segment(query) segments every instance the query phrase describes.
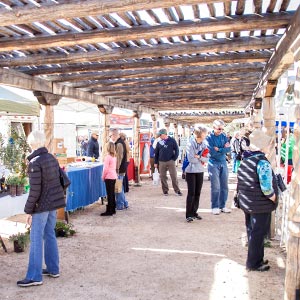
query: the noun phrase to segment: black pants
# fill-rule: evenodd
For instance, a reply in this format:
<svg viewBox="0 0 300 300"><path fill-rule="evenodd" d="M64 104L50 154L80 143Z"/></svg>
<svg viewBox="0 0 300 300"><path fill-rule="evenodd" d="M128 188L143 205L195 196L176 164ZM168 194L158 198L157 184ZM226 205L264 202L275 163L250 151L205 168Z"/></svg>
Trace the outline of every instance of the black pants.
<svg viewBox="0 0 300 300"><path fill-rule="evenodd" d="M116 180L114 179L105 179L105 183L107 195L107 202L108 200L107 208L107 212L110 213L114 213L116 212L116 208L115 191L115 184Z"/></svg>
<svg viewBox="0 0 300 300"><path fill-rule="evenodd" d="M248 254L247 258L246 267L252 269L258 268L262 264L264 257L264 239L268 232L270 224L271 213L264 213L250 214L245 212L245 220L248 239Z"/></svg>
<svg viewBox="0 0 300 300"><path fill-rule="evenodd" d="M129 191L129 181L127 173L127 169L128 169L129 162L126 162L126 172L124 178L123 176L123 181L124 193L128 193Z"/></svg>
<svg viewBox="0 0 300 300"><path fill-rule="evenodd" d="M197 211L199 207L199 203L200 195L203 183L203 178L204 174L203 172L201 173L186 173L186 179L188 190L188 192L186 200L186 218L191 217L193 217L197 215Z"/></svg>

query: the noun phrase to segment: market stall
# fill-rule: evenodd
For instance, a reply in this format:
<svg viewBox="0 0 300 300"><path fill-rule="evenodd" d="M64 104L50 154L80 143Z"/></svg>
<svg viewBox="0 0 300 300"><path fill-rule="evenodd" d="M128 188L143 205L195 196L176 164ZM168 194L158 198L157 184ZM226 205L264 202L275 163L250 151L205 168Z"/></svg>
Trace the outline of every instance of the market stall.
<svg viewBox="0 0 300 300"><path fill-rule="evenodd" d="M67 168L67 174L71 181L71 184L67 191L67 202L66 211L73 211L91 204L97 201L101 197L106 196L106 190L104 181L101 178L103 170L103 165L99 163L88 163L77 166L74 165Z"/></svg>

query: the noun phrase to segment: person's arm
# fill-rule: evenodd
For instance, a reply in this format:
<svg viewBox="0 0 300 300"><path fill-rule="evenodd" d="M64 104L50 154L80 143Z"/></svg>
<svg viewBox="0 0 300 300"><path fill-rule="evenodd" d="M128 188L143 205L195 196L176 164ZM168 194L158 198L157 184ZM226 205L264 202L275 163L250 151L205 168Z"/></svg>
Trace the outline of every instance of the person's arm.
<svg viewBox="0 0 300 300"><path fill-rule="evenodd" d="M179 148L177 143L175 139L173 139L174 147L174 156L173 160L176 161L179 155Z"/></svg>
<svg viewBox="0 0 300 300"><path fill-rule="evenodd" d="M40 165L36 163L33 164L29 163L28 170L29 182L30 186L29 195L25 205L24 211L28 214L32 214L40 197L41 193L42 185L42 173Z"/></svg>
<svg viewBox="0 0 300 300"><path fill-rule="evenodd" d="M160 150L159 144L156 144L155 151L154 163L154 167L157 167L158 166L159 156L159 148Z"/></svg>
<svg viewBox="0 0 300 300"><path fill-rule="evenodd" d="M109 156L107 155L104 160L103 165L102 180L105 180L107 173L107 171L109 167Z"/></svg>
<svg viewBox="0 0 300 300"><path fill-rule="evenodd" d="M93 144L90 140L88 143L87 150L87 156L89 157L93 157Z"/></svg>
<svg viewBox="0 0 300 300"><path fill-rule="evenodd" d="M261 190L264 195L271 200L274 201L276 200L276 196L273 187L273 181L272 168L269 162L265 160L262 160L258 162L257 168L257 172L259 179Z"/></svg>

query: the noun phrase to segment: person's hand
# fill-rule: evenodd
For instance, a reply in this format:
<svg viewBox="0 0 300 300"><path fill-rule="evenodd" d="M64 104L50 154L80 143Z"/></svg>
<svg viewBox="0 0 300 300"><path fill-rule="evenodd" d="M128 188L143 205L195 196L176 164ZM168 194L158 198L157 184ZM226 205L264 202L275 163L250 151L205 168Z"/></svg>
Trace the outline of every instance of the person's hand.
<svg viewBox="0 0 300 300"><path fill-rule="evenodd" d="M230 143L228 142L223 146L226 147L230 147Z"/></svg>
<svg viewBox="0 0 300 300"><path fill-rule="evenodd" d="M218 152L219 150L219 148L218 147L214 147L214 150Z"/></svg>
<svg viewBox="0 0 300 300"><path fill-rule="evenodd" d="M154 168L157 168L158 166L158 164L154 164Z"/></svg>
<svg viewBox="0 0 300 300"><path fill-rule="evenodd" d="M31 227L32 221L32 215L27 215L26 222L26 226Z"/></svg>
<svg viewBox="0 0 300 300"><path fill-rule="evenodd" d="M276 202L276 195L274 194L273 196L269 198L271 201Z"/></svg>

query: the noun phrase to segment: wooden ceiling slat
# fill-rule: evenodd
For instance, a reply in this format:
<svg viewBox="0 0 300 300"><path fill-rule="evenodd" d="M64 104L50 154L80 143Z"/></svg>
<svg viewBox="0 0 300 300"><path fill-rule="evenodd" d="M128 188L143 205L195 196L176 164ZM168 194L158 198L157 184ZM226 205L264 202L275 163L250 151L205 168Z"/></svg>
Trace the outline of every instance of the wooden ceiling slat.
<svg viewBox="0 0 300 300"><path fill-rule="evenodd" d="M1 41L1 51L9 51L13 49L34 49L57 46L71 46L76 44L99 43L109 43L115 41L124 41L140 39L146 39L154 37L164 37L211 33L224 32L239 31L255 29L276 29L286 27L289 23L291 15L284 13L275 14L269 15L263 15L260 17L255 15L244 17L218 18L215 20L207 19L203 19L199 22L193 22L187 21L176 24L167 24L150 27L145 32L145 27L138 26L131 28L110 28L107 30L98 30L88 31L76 34L72 33L66 33L53 36L43 36L32 38L13 39ZM106 29L107 26L103 24Z"/></svg>
<svg viewBox="0 0 300 300"><path fill-rule="evenodd" d="M36 55L15 58L11 60L0 59L0 67L26 66L29 65L40 65L60 63L77 63L90 61L109 60L127 59L151 57L162 57L162 56L198 53L221 52L225 52L234 50L237 51L268 49L274 48L280 37L270 36L256 39L243 37L230 40L214 40L203 43L199 42L194 42L183 44L179 43L171 45L167 44L157 45L150 47L145 46L137 48L138 47L127 49L115 49L108 51L94 51L86 53L75 53L71 55L60 54L54 54L50 56Z"/></svg>
<svg viewBox="0 0 300 300"><path fill-rule="evenodd" d="M290 3L290 0L282 0L281 7L280 6L280 11L286 11Z"/></svg>
<svg viewBox="0 0 300 300"><path fill-rule="evenodd" d="M181 6L177 7L174 7L175 10L177 14L179 21L184 21L184 15L180 7Z"/></svg>

